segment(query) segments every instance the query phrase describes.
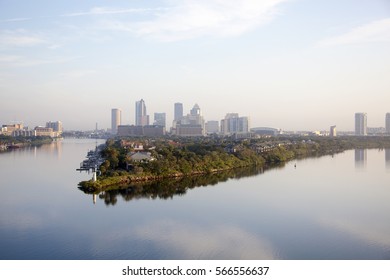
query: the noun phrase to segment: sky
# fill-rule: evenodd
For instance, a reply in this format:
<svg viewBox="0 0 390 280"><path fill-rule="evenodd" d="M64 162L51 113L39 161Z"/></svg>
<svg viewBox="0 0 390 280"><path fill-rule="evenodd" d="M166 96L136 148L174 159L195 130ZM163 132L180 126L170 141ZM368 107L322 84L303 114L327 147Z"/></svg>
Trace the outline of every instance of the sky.
<svg viewBox="0 0 390 280"><path fill-rule="evenodd" d="M135 102L143 98L152 122L155 112L166 112L167 126L171 126L175 101L183 103L185 115L197 102L206 121L223 119L228 112L250 117L250 127L273 127L285 130L329 130L330 125L336 125L338 131L353 131L355 112L367 112L368 127L384 127L385 114L390 111L390 0L173 0L149 1L131 0L127 1L77 0L56 1L46 0L0 0L0 125L21 121L30 128L50 121L62 120L65 130L93 130L97 122L101 129L111 127L111 108L122 108L122 124L134 124Z"/></svg>

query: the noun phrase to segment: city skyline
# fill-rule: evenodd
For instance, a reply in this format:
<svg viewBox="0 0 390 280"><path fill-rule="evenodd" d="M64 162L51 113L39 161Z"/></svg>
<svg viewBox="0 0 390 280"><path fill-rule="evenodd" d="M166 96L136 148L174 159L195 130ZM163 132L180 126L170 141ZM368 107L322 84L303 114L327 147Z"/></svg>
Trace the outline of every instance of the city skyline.
<svg viewBox="0 0 390 280"><path fill-rule="evenodd" d="M96 122L103 129L112 127L109 115L111 108L122 108L122 123L135 124L134 102L143 98L147 103L148 111L151 116L156 112L166 112L166 125L170 126L174 118L173 103L184 103L183 111L188 112L197 102L202 109L205 120L221 120L229 111L250 117L252 127L273 127L291 131L308 130L328 130L331 125L337 125L337 131L354 131L354 113L363 111L369 115L367 127L384 127L384 115L390 111L390 82L388 78L390 67L390 3L384 0L362 1L324 1L295 0L231 1L137 1L64 1L21 1L0 3L0 89L2 100L0 104L0 123L5 124L20 120L31 127L51 119L60 119L67 130L93 130Z"/></svg>

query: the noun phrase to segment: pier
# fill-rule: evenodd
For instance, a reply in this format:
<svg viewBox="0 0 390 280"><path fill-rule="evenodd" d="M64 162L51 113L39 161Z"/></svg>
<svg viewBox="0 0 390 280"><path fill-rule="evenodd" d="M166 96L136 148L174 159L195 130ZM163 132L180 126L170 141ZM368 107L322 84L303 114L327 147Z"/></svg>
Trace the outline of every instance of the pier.
<svg viewBox="0 0 390 280"><path fill-rule="evenodd" d="M95 150L89 150L86 156L86 159L81 162L80 164L80 168L75 169L80 172L85 171L89 173L91 171L95 173L96 173L101 164L105 161L104 160L101 156L100 153L104 146L104 145L96 146Z"/></svg>

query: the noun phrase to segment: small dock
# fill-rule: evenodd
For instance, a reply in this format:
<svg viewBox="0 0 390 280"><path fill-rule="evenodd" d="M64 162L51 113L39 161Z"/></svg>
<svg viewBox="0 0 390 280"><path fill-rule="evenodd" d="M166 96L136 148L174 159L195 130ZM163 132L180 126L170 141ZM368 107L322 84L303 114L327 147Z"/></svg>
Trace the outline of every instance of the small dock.
<svg viewBox="0 0 390 280"><path fill-rule="evenodd" d="M95 148L95 150L89 150L86 156L86 159L81 162L80 164L80 168L75 169L80 172L85 171L89 173L90 171L95 172L97 171L100 166L104 161L100 154L101 150L103 149L104 145L100 145Z"/></svg>

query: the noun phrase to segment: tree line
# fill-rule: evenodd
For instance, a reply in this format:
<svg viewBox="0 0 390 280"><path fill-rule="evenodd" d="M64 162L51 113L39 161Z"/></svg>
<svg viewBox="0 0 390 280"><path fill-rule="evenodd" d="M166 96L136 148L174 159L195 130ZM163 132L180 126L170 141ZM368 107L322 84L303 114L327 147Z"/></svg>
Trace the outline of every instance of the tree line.
<svg viewBox="0 0 390 280"><path fill-rule="evenodd" d="M80 184L94 189L117 184L127 184L134 181L153 180L174 177L180 177L199 174L210 174L227 170L252 166L263 167L269 165L276 165L292 159L338 153L349 149L374 148L390 148L390 137L300 137L281 136L269 138L234 140L227 138L184 138L170 137L153 139L133 138L109 139L101 153L105 161L100 167L100 178L97 183L83 182ZM130 154L135 151L134 147L122 145L124 140L128 142L141 143L145 152L149 152L153 160L147 161L133 161Z"/></svg>

